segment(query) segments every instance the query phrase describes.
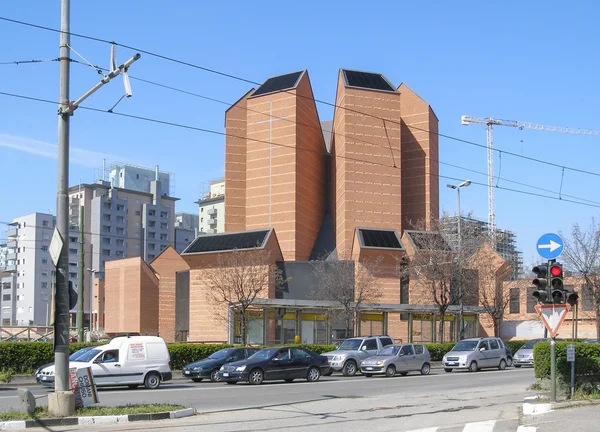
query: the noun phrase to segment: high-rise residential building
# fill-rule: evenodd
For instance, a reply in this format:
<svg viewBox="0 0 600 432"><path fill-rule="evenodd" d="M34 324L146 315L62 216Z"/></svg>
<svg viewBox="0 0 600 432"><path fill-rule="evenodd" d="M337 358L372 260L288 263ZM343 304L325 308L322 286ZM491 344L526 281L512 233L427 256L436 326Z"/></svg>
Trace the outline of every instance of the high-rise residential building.
<svg viewBox="0 0 600 432"><path fill-rule="evenodd" d="M55 219L53 215L41 213L34 213L29 215L15 218L6 233L7 260L2 272L1 280L2 286L2 308L1 317L3 325L49 325L50 315L51 290L53 266L48 252L55 224Z"/></svg>
<svg viewBox="0 0 600 432"><path fill-rule="evenodd" d="M210 186L209 191L205 192L202 198L195 203L199 205L199 209L198 218L199 216L198 231L199 234L211 234L220 233L225 231L225 179L210 181Z"/></svg>
<svg viewBox="0 0 600 432"><path fill-rule="evenodd" d="M496 228L496 251L511 267L511 272L510 279L520 279L523 275L523 264L522 251L518 250L517 245L517 238L515 233L509 230L504 230ZM461 224L461 237L464 242L473 252L480 244L473 244L473 240L479 241L479 240L487 237L490 233L488 222L468 217L462 216L460 220ZM440 219L440 225L445 232L447 241L454 249L458 248L458 216L445 216Z"/></svg>
<svg viewBox="0 0 600 432"><path fill-rule="evenodd" d="M158 165L153 169L135 166L128 164L115 164L108 169L110 169L109 180L113 187L141 192L151 193L151 188L152 182L157 180L161 187L161 192L163 196L167 196L171 194L172 180L172 174L164 171L159 171Z"/></svg>
<svg viewBox="0 0 600 432"><path fill-rule="evenodd" d="M175 239L174 245L176 250L181 253L195 238L198 232L199 218L198 214L180 212L175 214L175 227L174 231Z"/></svg>

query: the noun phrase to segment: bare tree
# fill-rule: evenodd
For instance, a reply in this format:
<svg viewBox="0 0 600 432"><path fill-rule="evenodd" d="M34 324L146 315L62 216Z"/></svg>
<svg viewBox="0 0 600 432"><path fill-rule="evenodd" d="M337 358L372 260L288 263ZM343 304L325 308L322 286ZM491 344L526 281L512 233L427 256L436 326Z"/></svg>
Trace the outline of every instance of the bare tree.
<svg viewBox="0 0 600 432"><path fill-rule="evenodd" d="M500 261L491 247L482 247L469 259L471 267L478 272L479 298L479 302L492 321L494 330L494 336L499 337L501 325L510 301L510 291L504 289L504 281L507 280L511 272L510 266L505 262Z"/></svg>
<svg viewBox="0 0 600 432"><path fill-rule="evenodd" d="M584 279L584 285L582 294L586 294L592 300L595 313L596 327L597 337L600 337L600 225L593 217L587 230L583 230L578 224L573 224L570 240L563 236L564 242L563 255L565 264Z"/></svg>
<svg viewBox="0 0 600 432"><path fill-rule="evenodd" d="M240 319L240 331L241 341L245 346L247 342L248 322L251 313L250 309L257 298L267 297L276 290L284 283L281 270L273 264L270 251L262 249L252 249L248 250L236 250L218 255L216 265L203 272L201 277L207 289L207 299L214 304L225 304L229 306L236 306Z"/></svg>
<svg viewBox="0 0 600 432"><path fill-rule="evenodd" d="M346 334L349 338L354 335L358 313L361 304L375 301L381 294L381 288L376 275L380 268L381 259L362 262L347 259L338 261L315 261L313 272L317 279L319 285L313 289L313 295L317 300L337 302L340 306L341 312L346 328Z"/></svg>
<svg viewBox="0 0 600 432"><path fill-rule="evenodd" d="M444 342L445 336L445 319L448 309L451 305L462 305L464 301L475 303L478 295L477 273L467 261L486 238L476 225L466 224L461 227L461 234L460 249L457 236L452 229L453 223L449 222L448 217L444 216L439 220L435 220L431 222L430 230L426 230L426 222L418 222L414 224L415 230L409 233L415 245L415 249L410 257L398 265L398 270L401 277L406 277L417 282L426 292L437 307L440 318L438 332L438 341ZM462 307L460 311L462 320Z"/></svg>

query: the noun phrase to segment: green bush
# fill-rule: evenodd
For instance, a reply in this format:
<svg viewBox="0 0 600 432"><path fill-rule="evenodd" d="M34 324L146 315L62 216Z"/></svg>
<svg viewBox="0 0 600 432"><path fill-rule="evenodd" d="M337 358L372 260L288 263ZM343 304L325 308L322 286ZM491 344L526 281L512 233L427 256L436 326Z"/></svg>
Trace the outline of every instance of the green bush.
<svg viewBox="0 0 600 432"><path fill-rule="evenodd" d="M443 343L427 343L423 344L427 347L431 357L431 361L441 361L444 355L453 348L456 343L454 342L447 342Z"/></svg>
<svg viewBox="0 0 600 432"><path fill-rule="evenodd" d="M175 370L181 370L186 365L190 363L204 359L220 349L231 347L233 345L221 344L200 344L178 343L167 344L171 359L171 367Z"/></svg>
<svg viewBox="0 0 600 432"><path fill-rule="evenodd" d="M510 348L513 355L526 343L527 343L527 340L512 340L510 341L504 341L505 345L506 345Z"/></svg>
<svg viewBox="0 0 600 432"><path fill-rule="evenodd" d="M600 344L587 344L575 342L556 342L557 379L564 384L570 383L571 369L571 364L566 360L567 345L571 344L575 344L575 368L576 384L577 386L593 384L592 385L600 384ZM550 379L551 375L551 367L550 342L540 342L534 346L534 365L536 378L543 379Z"/></svg>

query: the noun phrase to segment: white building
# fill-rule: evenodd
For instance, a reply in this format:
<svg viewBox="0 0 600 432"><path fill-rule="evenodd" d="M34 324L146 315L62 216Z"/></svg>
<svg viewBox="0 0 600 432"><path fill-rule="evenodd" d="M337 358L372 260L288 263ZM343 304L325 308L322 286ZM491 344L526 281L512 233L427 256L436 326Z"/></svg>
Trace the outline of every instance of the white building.
<svg viewBox="0 0 600 432"><path fill-rule="evenodd" d="M198 234L199 216L196 214L180 212L175 214L175 249L180 253L195 239Z"/></svg>
<svg viewBox="0 0 600 432"><path fill-rule="evenodd" d="M199 206L199 234L206 233L212 234L224 232L225 222L225 217L224 213L225 209L224 203L225 197L225 183L224 179L210 181L210 190L205 193L202 199L196 202Z"/></svg>

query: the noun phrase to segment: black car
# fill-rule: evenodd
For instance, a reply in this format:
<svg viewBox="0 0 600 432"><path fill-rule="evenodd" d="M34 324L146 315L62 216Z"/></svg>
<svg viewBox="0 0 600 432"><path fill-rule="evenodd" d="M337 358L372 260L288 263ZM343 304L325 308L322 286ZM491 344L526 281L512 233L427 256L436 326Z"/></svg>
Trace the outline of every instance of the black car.
<svg viewBox="0 0 600 432"><path fill-rule="evenodd" d="M248 359L227 364L219 370L220 379L230 384L234 384L240 381L245 381L256 386L266 380L284 380L291 383L294 379L305 379L310 382L318 381L323 374L327 374L330 369L327 357L299 347L279 347L262 349Z"/></svg>
<svg viewBox="0 0 600 432"><path fill-rule="evenodd" d="M261 350L258 348L227 348L218 351L212 354L207 358L187 365L183 368L182 373L185 378L189 378L196 382L200 382L204 379L209 379L214 382L216 381L220 381L219 370L224 364L245 359L251 356Z"/></svg>

